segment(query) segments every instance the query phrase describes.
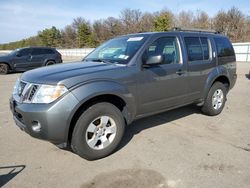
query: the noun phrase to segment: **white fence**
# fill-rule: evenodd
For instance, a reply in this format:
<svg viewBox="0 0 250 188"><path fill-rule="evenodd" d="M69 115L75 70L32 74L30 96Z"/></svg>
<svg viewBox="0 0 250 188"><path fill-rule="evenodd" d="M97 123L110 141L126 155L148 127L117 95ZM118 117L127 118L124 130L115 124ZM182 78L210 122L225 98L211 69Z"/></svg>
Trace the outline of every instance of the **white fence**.
<svg viewBox="0 0 250 188"><path fill-rule="evenodd" d="M236 55L236 60L242 62L250 62L250 43L233 43L233 45ZM82 58L84 57L94 50L94 48L84 48L80 49L56 49L62 54L63 58L73 57L78 58ZM0 54L5 54L11 52L10 50L0 50Z"/></svg>
<svg viewBox="0 0 250 188"><path fill-rule="evenodd" d="M83 48L81 49L56 49L60 52L58 53L61 53L63 57L82 57L82 58L84 57L94 50L94 48Z"/></svg>
<svg viewBox="0 0 250 188"><path fill-rule="evenodd" d="M250 62L250 43L233 43L234 51L235 49L236 59L237 61L246 62Z"/></svg>

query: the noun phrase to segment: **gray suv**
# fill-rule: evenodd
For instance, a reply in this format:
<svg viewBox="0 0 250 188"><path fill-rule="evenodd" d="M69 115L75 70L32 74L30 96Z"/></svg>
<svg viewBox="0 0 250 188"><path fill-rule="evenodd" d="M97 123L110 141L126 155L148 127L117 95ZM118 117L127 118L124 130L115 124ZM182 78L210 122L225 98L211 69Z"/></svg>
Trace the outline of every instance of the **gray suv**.
<svg viewBox="0 0 250 188"><path fill-rule="evenodd" d="M132 34L118 37L106 42L92 52L81 62L58 65L37 69L24 73L16 83L10 102L10 106L16 125L33 137L46 140L61 146L71 146L72 150L80 156L89 160L99 159L108 155L115 151L123 136L126 126L134 120L171 109L190 104L196 104L201 107L203 113L212 116L220 114L225 104L227 94L236 82L236 62L234 50L228 38L215 32L178 30L176 31Z"/></svg>
<svg viewBox="0 0 250 188"><path fill-rule="evenodd" d="M7 74L10 72L22 71L26 71L32 69L43 66L46 66L59 63L62 63L62 59L61 55L57 50L53 48L43 47L25 47L27 48L23 48L17 49L6 55L2 56L0 56L0 74Z"/></svg>

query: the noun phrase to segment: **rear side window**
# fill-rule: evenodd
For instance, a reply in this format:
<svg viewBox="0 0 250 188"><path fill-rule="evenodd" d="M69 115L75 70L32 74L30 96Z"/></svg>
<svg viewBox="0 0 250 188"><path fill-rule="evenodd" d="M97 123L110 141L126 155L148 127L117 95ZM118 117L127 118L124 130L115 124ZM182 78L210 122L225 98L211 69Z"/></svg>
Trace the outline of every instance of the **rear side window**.
<svg viewBox="0 0 250 188"><path fill-rule="evenodd" d="M188 56L188 60L191 61L203 60L203 54L201 45L199 37L185 37L185 42Z"/></svg>
<svg viewBox="0 0 250 188"><path fill-rule="evenodd" d="M32 55L41 55L50 54L54 54L54 51L51 49L46 49L40 48L42 49L38 48L34 48L32 51Z"/></svg>
<svg viewBox="0 0 250 188"><path fill-rule="evenodd" d="M41 55L41 49L36 48L32 50L32 55Z"/></svg>
<svg viewBox="0 0 250 188"><path fill-rule="evenodd" d="M198 38L200 37L185 37L185 43L188 56L188 60L190 61L207 60L209 59L209 51L210 51L208 38L204 37Z"/></svg>
<svg viewBox="0 0 250 188"><path fill-rule="evenodd" d="M200 38L203 52L204 58L204 60L208 60L209 58L209 46L208 39L204 37L202 37Z"/></svg>
<svg viewBox="0 0 250 188"><path fill-rule="evenodd" d="M234 56L234 50L230 42L227 38L214 38L217 50L218 57L221 57Z"/></svg>
<svg viewBox="0 0 250 188"><path fill-rule="evenodd" d="M45 54L54 54L54 51L51 49L42 49L42 53Z"/></svg>

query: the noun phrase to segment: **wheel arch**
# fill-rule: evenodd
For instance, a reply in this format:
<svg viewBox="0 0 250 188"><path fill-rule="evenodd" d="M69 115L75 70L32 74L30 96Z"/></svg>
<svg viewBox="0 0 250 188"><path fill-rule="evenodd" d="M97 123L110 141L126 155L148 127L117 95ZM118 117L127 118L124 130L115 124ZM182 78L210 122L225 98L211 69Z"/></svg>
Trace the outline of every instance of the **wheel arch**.
<svg viewBox="0 0 250 188"><path fill-rule="evenodd" d="M217 73L218 74L213 74L209 77L208 77L206 85L204 90L203 97L205 99L210 89L215 82L220 82L225 85L225 86L227 89L228 92L230 88L230 80L227 75L223 74L221 75Z"/></svg>
<svg viewBox="0 0 250 188"><path fill-rule="evenodd" d="M5 61L0 61L0 64L4 64L8 65L9 69L9 70L13 70L13 67L10 65L11 64Z"/></svg>
<svg viewBox="0 0 250 188"><path fill-rule="evenodd" d="M55 65L56 63L57 62L53 59L45 59L44 64L45 67L49 61L53 61Z"/></svg>
<svg viewBox="0 0 250 188"><path fill-rule="evenodd" d="M126 122L126 124L131 122L131 120L128 114L128 107L126 101L121 97L117 95L113 94L101 94L92 97L85 101L80 104L77 109L74 113L70 121L67 137L67 141L70 142L71 140L73 131L77 121L81 114L87 109L91 106L97 103L103 102L107 102L112 104L118 108L121 111Z"/></svg>

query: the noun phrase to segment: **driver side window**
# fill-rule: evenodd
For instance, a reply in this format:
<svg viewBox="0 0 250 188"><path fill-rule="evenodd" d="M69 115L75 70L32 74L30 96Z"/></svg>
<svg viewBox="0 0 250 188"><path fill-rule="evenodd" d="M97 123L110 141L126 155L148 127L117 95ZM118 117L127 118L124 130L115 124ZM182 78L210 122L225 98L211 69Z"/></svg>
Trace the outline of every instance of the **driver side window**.
<svg viewBox="0 0 250 188"><path fill-rule="evenodd" d="M30 51L31 53L30 49L23 49L19 51L20 56L25 56L30 55Z"/></svg>
<svg viewBox="0 0 250 188"><path fill-rule="evenodd" d="M180 61L179 49L178 42L176 37L162 37L153 42L147 49L145 53L145 54L147 57L158 56L162 56L162 64L178 64Z"/></svg>

